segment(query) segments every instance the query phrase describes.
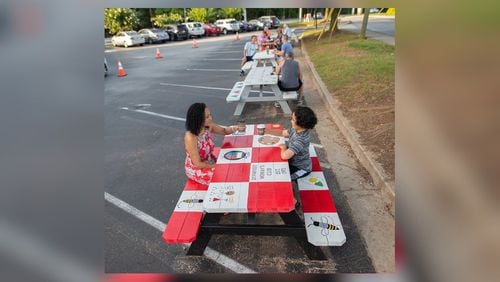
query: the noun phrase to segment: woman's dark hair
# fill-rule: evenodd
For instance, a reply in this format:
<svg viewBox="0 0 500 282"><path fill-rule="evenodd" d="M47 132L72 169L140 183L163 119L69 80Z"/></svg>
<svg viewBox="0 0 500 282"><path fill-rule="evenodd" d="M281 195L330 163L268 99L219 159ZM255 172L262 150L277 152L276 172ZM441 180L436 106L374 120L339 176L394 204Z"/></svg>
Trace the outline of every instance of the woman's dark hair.
<svg viewBox="0 0 500 282"><path fill-rule="evenodd" d="M202 103L193 103L189 108L187 112L185 125L187 130L193 134L195 135L199 135L205 120L205 114L206 104Z"/></svg>
<svg viewBox="0 0 500 282"><path fill-rule="evenodd" d="M317 118L313 110L308 107L304 107L300 106L302 107L297 107L295 111L294 112L296 120L296 124L301 127L307 129L313 129L317 123Z"/></svg>

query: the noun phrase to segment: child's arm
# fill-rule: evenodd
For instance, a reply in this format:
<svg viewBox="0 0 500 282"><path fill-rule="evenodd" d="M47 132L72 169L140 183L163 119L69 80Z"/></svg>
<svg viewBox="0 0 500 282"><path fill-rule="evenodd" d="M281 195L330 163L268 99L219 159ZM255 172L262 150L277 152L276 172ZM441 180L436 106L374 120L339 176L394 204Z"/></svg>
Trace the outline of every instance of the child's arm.
<svg viewBox="0 0 500 282"><path fill-rule="evenodd" d="M288 148L285 144L281 144L280 146L281 150L281 158L284 160L288 160L292 158L295 154L294 152L289 149Z"/></svg>

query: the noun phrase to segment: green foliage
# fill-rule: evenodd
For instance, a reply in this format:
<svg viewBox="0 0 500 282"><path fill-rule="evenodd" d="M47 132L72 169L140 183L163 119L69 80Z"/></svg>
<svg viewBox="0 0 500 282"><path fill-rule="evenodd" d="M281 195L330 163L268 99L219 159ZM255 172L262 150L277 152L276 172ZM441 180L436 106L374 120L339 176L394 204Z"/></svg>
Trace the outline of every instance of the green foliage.
<svg viewBox="0 0 500 282"><path fill-rule="evenodd" d="M144 28L151 27L151 17L150 13L149 8L134 8L135 14L136 14L139 20L139 25L138 23L139 29Z"/></svg>
<svg viewBox="0 0 500 282"><path fill-rule="evenodd" d="M159 14L153 17L152 20L154 26L157 27L163 28L168 24L175 24L183 22L183 18L182 15L175 13L171 13L173 14Z"/></svg>
<svg viewBox="0 0 500 282"><path fill-rule="evenodd" d="M222 10L217 8L208 8L207 10L206 21L212 23L213 23L218 19L223 17L221 17L222 13Z"/></svg>
<svg viewBox="0 0 500 282"><path fill-rule="evenodd" d="M188 13L189 21L201 22L202 23L206 22L207 14L207 9L203 8L192 8Z"/></svg>
<svg viewBox="0 0 500 282"><path fill-rule="evenodd" d="M133 30L139 26L139 19L134 10L127 8L106 8L104 12L104 27L108 30L110 34L115 34L120 31Z"/></svg>
<svg viewBox="0 0 500 282"><path fill-rule="evenodd" d="M243 12L241 8L223 8L222 10L224 19L225 18L233 18L237 20L241 19L242 17Z"/></svg>

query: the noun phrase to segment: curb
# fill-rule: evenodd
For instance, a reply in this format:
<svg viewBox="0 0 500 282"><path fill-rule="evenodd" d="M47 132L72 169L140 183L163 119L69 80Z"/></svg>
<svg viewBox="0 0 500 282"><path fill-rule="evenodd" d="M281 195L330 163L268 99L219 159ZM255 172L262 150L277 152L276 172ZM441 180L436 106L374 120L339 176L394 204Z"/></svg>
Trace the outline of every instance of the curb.
<svg viewBox="0 0 500 282"><path fill-rule="evenodd" d="M332 96L316 71L309 57L304 45L301 42L301 50L304 54L305 60L310 68L322 98L327 106L328 112L346 139L358 159L368 172L374 181L374 185L382 191L385 198L389 201L391 213L395 215L395 204L394 206L395 194L394 183L387 178L386 174L380 164L379 164L369 156L368 151L359 141L359 136L355 131L348 120L344 116L338 106L339 102Z"/></svg>

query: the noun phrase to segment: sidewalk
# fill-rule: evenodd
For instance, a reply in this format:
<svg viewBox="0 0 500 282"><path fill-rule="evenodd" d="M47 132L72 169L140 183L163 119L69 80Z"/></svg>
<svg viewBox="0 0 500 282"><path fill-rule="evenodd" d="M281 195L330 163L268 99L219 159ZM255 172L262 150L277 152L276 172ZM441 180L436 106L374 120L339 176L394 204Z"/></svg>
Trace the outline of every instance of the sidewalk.
<svg viewBox="0 0 500 282"><path fill-rule="evenodd" d="M368 172L363 168L367 165L361 165L358 154L352 151L352 140L347 141L344 126L343 130L337 126L340 122L333 117L332 111L338 111L329 101L325 101L321 79L314 73L313 66L303 51L296 47L297 60L300 64L302 73L304 77L304 93L307 105L315 110L319 116L326 117L319 120L316 130L327 153L328 161L331 165L338 182L338 187L333 188L339 190L346 198L355 221L359 229L375 268L377 272L395 272L395 262L394 251L395 241L394 236L395 232L394 203L387 205L394 200L393 195L388 195L386 191L378 185L370 182L367 176Z"/></svg>

